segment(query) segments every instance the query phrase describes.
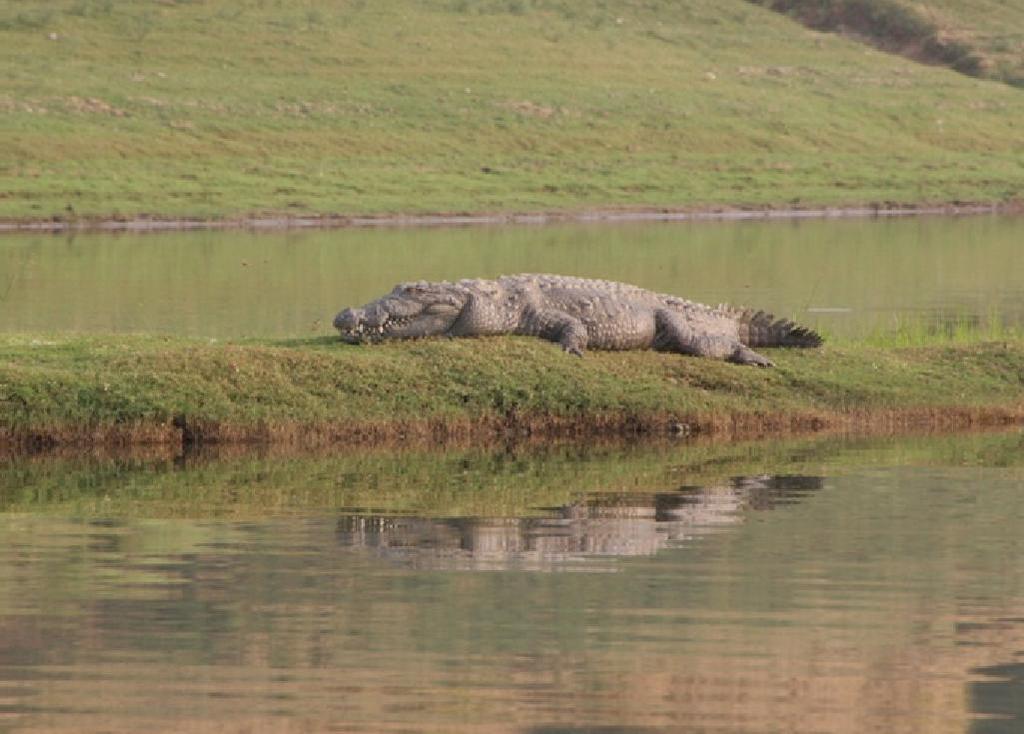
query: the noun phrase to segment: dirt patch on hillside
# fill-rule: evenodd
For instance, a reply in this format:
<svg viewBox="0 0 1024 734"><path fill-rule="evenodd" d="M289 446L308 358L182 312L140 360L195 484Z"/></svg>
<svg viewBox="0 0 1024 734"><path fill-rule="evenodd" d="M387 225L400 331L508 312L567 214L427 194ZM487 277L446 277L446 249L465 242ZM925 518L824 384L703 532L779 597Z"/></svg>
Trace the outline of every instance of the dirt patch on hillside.
<svg viewBox="0 0 1024 734"><path fill-rule="evenodd" d="M889 52L905 56L919 62L947 66L967 75L979 77L992 77L996 64L981 50L973 45L967 32L943 27L931 16L918 7L898 0L749 0L754 3L788 15L817 30L841 33Z"/></svg>

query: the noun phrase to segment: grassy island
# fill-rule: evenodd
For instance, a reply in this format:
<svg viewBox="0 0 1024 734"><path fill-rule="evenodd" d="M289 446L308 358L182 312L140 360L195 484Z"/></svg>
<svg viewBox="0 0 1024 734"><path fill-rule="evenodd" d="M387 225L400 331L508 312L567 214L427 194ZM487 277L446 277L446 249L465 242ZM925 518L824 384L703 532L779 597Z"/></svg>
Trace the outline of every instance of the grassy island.
<svg viewBox="0 0 1024 734"><path fill-rule="evenodd" d="M942 340L911 346L828 345L820 350L768 350L778 367L765 370L653 352L590 353L583 359L568 358L555 345L527 338L430 340L365 347L343 345L334 339L224 343L156 337L45 337L0 339L0 442L13 446L228 442L354 443L364 440L482 439L514 435L582 435L645 432L750 436L821 430L884 430L916 426L949 427L1015 422L1024 418L1024 339L1014 336L995 341Z"/></svg>
<svg viewBox="0 0 1024 734"><path fill-rule="evenodd" d="M934 204L1019 205L1024 175L1024 121L1018 3L975 0L806 0L618 0L591 4L572 0L202 0L49 0L0 2L0 158L0 227L91 224L106 220L246 221L436 213L486 213L832 207L900 208ZM832 344L820 351L775 353L778 368L765 371L653 353L599 354L570 360L549 344L519 339L393 344L374 349L346 347L331 339L218 342L149 336L35 336L0 336L0 443L7 445L280 441L328 442L378 438L657 431L751 434L808 429L1012 421L1024 415L1024 340L1018 335L912 344ZM853 16L873 18L870 36L844 37Z"/></svg>

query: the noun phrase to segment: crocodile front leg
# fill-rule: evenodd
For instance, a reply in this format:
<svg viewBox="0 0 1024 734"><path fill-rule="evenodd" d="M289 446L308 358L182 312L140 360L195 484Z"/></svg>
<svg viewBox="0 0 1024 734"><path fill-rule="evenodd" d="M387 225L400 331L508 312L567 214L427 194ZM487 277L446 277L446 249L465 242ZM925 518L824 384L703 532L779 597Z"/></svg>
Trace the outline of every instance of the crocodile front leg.
<svg viewBox="0 0 1024 734"><path fill-rule="evenodd" d="M514 319L510 319L505 311L493 299L480 297L472 293L468 298L459 315L447 332L448 336L455 337L467 337L488 336L508 334L513 331Z"/></svg>
<svg viewBox="0 0 1024 734"><path fill-rule="evenodd" d="M741 343L737 338L726 332L720 333L715 331L715 325L693 324L682 315L672 311L662 309L655 312L655 324L654 349L661 351L669 351L689 355L723 359L734 363L767 367L774 366L771 361Z"/></svg>
<svg viewBox="0 0 1024 734"><path fill-rule="evenodd" d="M570 354L581 357L588 343L588 335L587 328L581 320L565 312L554 309L529 309L524 314L518 333L525 335L537 336L560 344L563 350Z"/></svg>

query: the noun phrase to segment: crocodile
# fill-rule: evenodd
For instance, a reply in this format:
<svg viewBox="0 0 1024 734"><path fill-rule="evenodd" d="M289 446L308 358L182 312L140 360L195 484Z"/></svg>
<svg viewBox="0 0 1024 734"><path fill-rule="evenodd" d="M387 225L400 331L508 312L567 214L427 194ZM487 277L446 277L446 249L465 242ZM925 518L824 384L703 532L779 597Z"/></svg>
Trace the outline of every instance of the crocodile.
<svg viewBox="0 0 1024 734"><path fill-rule="evenodd" d="M774 366L770 359L754 351L752 347L818 347L823 340L816 332L758 310L705 305L620 282L545 274L519 274L493 279L469 279L456 282L408 282L397 285L390 293L359 308L345 308L332 321L345 343L365 343L436 336L461 337L501 335L532 335L556 342L569 354L582 356L585 349L614 350L648 349L727 360L734 363L767 367Z"/></svg>

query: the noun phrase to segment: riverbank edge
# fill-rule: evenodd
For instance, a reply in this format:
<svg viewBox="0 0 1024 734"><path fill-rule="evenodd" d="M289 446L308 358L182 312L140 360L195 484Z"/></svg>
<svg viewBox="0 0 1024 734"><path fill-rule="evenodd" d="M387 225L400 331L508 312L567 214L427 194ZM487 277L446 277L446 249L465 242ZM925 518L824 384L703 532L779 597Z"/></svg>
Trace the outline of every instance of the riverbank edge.
<svg viewBox="0 0 1024 734"><path fill-rule="evenodd" d="M1017 338L915 346L828 345L814 350L768 350L778 367L764 370L658 352L591 352L581 360L568 358L554 345L524 337L413 341L368 347L341 345L331 337L285 342L225 343L145 336L67 337L47 340L13 336L0 341L0 454L70 448L167 446L176 450L208 445L266 445L347 449L354 446L484 444L521 439L623 437L708 437L732 440L835 433L878 434L1024 425L1024 340Z"/></svg>
<svg viewBox="0 0 1024 734"><path fill-rule="evenodd" d="M1001 214L1024 213L1024 201L984 203L958 202L909 204L858 204L799 208L766 206L750 207L727 205L700 207L602 207L526 212L470 212L349 215L341 214L313 214L294 216L245 216L208 219L147 217L89 217L70 219L0 219L0 234L80 232L150 232L206 230L243 230L270 231L294 229L320 229L521 225L538 225L562 223L608 223L769 220L914 216Z"/></svg>
<svg viewBox="0 0 1024 734"><path fill-rule="evenodd" d="M513 414L480 418L308 423L298 421L239 423L187 417L166 421L141 421L127 424L105 421L86 425L71 423L19 428L0 427L0 457L63 450L129 449L164 448L176 453L212 446L298 448L304 450L346 449L368 447L428 447L483 446L518 441L660 438L750 441L837 435L872 436L954 432L980 429L1024 427L1024 403L1012 406L996 405L943 405L848 411L789 411L746 413L739 412L681 415L669 413L615 413L569 416L546 414Z"/></svg>

